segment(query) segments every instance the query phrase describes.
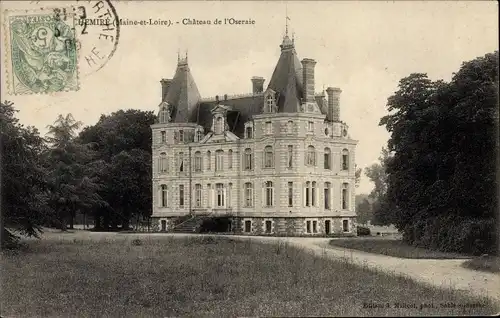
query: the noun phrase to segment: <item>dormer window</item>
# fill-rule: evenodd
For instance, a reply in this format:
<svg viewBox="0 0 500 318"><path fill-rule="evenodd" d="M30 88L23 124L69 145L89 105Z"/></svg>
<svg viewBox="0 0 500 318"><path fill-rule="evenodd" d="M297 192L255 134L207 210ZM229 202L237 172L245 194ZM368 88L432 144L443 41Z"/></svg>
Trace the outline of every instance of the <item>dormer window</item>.
<svg viewBox="0 0 500 318"><path fill-rule="evenodd" d="M160 105L160 110L158 115L159 123L166 123L170 122L171 118L170 117L170 111L169 109L170 105L166 102L162 102Z"/></svg>
<svg viewBox="0 0 500 318"><path fill-rule="evenodd" d="M179 130L179 142L182 142L180 143L184 142L184 132L183 130Z"/></svg>
<svg viewBox="0 0 500 318"><path fill-rule="evenodd" d="M215 133L218 134L222 134L224 130L224 124L223 119L222 117L218 117L216 118L215 127Z"/></svg>
<svg viewBox="0 0 500 318"><path fill-rule="evenodd" d="M270 112L269 113L273 112L274 107L275 103L275 100L271 93L269 94L266 99L266 112Z"/></svg>
<svg viewBox="0 0 500 318"><path fill-rule="evenodd" d="M203 132L200 130L199 129L196 133L197 139L198 142L202 140L203 138Z"/></svg>
<svg viewBox="0 0 500 318"><path fill-rule="evenodd" d="M247 126L249 127L246 127L246 138L248 139L252 139L253 137L253 128L251 126Z"/></svg>

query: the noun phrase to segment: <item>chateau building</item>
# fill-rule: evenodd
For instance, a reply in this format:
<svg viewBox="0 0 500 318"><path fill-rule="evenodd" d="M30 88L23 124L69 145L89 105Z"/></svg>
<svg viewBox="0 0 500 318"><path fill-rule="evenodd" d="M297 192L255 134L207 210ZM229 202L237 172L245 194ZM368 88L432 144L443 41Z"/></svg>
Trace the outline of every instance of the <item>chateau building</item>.
<svg viewBox="0 0 500 318"><path fill-rule="evenodd" d="M327 87L326 93L315 94L315 60L307 58L299 61L292 39L286 33L280 46L281 54L267 86L263 77L251 77L252 91L246 94L202 99L190 70L187 57L179 58L174 78L161 80L162 94L157 123L152 126L153 146L153 225L157 231L170 231L179 220L195 219L200 217L225 216L230 218L232 231L245 234L292 235L355 235L355 149L357 141L350 138L347 125L340 118L340 88Z"/></svg>

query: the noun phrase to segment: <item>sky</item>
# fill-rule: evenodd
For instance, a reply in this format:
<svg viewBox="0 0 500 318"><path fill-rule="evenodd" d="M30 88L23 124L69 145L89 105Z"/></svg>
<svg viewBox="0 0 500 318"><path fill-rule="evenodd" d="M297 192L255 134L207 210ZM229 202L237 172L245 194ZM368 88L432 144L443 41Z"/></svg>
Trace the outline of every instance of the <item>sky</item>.
<svg viewBox="0 0 500 318"><path fill-rule="evenodd" d="M121 25L117 43L116 30L103 32L103 26L87 26L86 34L81 34L82 27L76 26L79 45L79 88L75 91L45 94L11 95L9 82L10 52L9 45L2 42L2 60L3 66L1 100L14 101L21 123L37 127L43 135L58 115L70 113L85 125L95 124L100 116L122 109L157 110L161 97L160 78L173 78L179 50L183 55L187 49L190 68L202 97L229 94L251 93L251 76L263 76L268 83L280 54L280 46L285 30L285 21L288 14L289 33L294 34L296 51L300 59L311 58L317 61L315 71L316 93L329 86L341 88L340 117L349 125L351 137L359 141L356 152L356 164L363 169L376 162L389 137L385 128L378 125L381 117L387 114L386 107L387 98L397 90L399 80L413 73L427 73L432 80L442 79L449 81L462 63L498 49L498 4L494 1L424 2L312 1L272 2L258 1L211 2L111 1L117 16L123 20L170 21L171 25ZM96 17L109 8L98 1L33 1L1 2L2 10L8 9L15 15L16 9L28 9L32 12L46 12L56 6L68 8L84 6L88 17ZM237 25L213 24L214 19L230 19L253 20L254 24ZM369 193L374 185L363 175L357 193ZM211 25L183 25L183 19L211 20ZM87 58L92 54L99 63L93 65ZM6 18L2 14L2 23L6 23ZM105 58L115 49L111 58Z"/></svg>

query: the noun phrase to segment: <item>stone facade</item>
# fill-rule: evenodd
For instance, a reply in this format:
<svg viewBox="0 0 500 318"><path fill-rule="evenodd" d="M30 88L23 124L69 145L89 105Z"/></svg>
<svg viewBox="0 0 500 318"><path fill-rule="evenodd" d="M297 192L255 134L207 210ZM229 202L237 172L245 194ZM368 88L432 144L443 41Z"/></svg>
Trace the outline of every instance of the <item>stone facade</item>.
<svg viewBox="0 0 500 318"><path fill-rule="evenodd" d="M152 125L153 147L153 218L158 230L171 230L175 218L188 215L232 216L234 230L239 233L265 235L355 235L355 149L357 141L350 138L347 125L339 119L339 89L328 88L328 105L323 94L314 94L314 60L305 59L299 64L292 41L286 35L281 46L282 53L267 89L262 91L263 77L253 77L249 95L201 100L186 60L180 60L174 79L162 80L162 100L159 113L159 123Z"/></svg>

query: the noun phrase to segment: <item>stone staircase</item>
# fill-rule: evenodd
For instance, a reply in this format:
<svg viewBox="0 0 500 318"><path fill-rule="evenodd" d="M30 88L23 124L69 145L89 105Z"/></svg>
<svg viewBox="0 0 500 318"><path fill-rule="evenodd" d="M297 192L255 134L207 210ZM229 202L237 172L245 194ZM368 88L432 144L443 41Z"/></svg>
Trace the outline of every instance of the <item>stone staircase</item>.
<svg viewBox="0 0 500 318"><path fill-rule="evenodd" d="M175 226L172 230L172 232L177 233L195 233L199 232L201 224L207 217L208 216L204 216L196 215L186 220Z"/></svg>

